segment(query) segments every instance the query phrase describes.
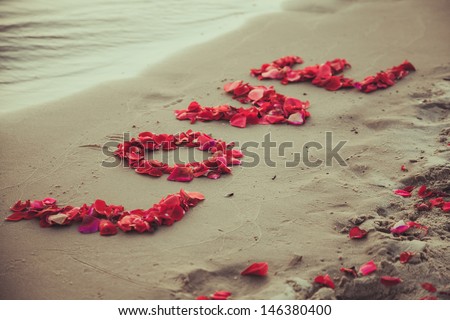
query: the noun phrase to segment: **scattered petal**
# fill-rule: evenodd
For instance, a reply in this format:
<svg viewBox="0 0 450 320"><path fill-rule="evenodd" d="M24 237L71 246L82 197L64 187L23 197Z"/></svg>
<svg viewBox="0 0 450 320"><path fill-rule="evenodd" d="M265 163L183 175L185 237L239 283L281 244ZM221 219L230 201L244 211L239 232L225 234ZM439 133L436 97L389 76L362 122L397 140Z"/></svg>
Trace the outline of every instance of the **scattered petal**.
<svg viewBox="0 0 450 320"><path fill-rule="evenodd" d="M363 275L368 275L372 273L377 270L377 266L372 260L364 264L360 267L359 272Z"/></svg>
<svg viewBox="0 0 450 320"><path fill-rule="evenodd" d="M321 275L317 276L314 280L315 283L321 284L332 289L336 288L335 287L335 285L333 281L329 275L327 274L325 275Z"/></svg>
<svg viewBox="0 0 450 320"><path fill-rule="evenodd" d="M256 262L258 263L254 263L241 272L241 275L247 275L262 276L266 276L268 272L268 264L265 262Z"/></svg>
<svg viewBox="0 0 450 320"><path fill-rule="evenodd" d="M391 233L396 234L401 234L407 231L410 227L410 226L406 224L402 219L395 224L394 225L391 229Z"/></svg>
<svg viewBox="0 0 450 320"><path fill-rule="evenodd" d="M448 212L450 212L450 202L444 202L442 208L443 211L447 213Z"/></svg>
<svg viewBox="0 0 450 320"><path fill-rule="evenodd" d="M400 254L400 258L399 259L400 263L405 264L409 261L414 254L414 252L409 251L405 251Z"/></svg>
<svg viewBox="0 0 450 320"><path fill-rule="evenodd" d="M210 298L213 300L227 300L230 295L231 297L231 292L225 291L216 291Z"/></svg>
<svg viewBox="0 0 450 320"><path fill-rule="evenodd" d="M429 292L433 293L437 291L436 287L433 284L426 282L425 283L421 283L421 287Z"/></svg>
<svg viewBox="0 0 450 320"><path fill-rule="evenodd" d="M352 239L360 239L366 237L368 233L367 231L359 228L359 227L356 226L351 229L350 229L349 233L349 237Z"/></svg>
<svg viewBox="0 0 450 320"><path fill-rule="evenodd" d="M421 300L438 300L438 299L437 297L428 295L429 296L425 296L421 298L419 299Z"/></svg>
<svg viewBox="0 0 450 320"><path fill-rule="evenodd" d="M411 192L403 189L396 189L398 190L394 190L394 193L403 197L411 197Z"/></svg>
<svg viewBox="0 0 450 320"><path fill-rule="evenodd" d="M402 280L401 279L397 277L385 276L381 276L380 281L383 285L388 286L393 286L398 284L402 282Z"/></svg>

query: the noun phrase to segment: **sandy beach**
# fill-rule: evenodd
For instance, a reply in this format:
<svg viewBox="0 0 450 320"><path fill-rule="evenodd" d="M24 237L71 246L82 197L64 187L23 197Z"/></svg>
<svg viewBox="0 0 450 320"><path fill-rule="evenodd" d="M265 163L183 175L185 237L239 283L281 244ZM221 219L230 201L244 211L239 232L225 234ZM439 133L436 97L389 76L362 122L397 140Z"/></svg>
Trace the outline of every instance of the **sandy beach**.
<svg viewBox="0 0 450 320"><path fill-rule="evenodd" d="M0 222L0 299L191 299L223 290L232 292L231 299L418 299L430 295L439 299L450 299L450 215L437 207L427 212L415 209L418 188L422 185L450 194L450 83L449 2L445 0L421 1L340 1L288 1L283 5L284 11L254 18L239 29L171 56L135 78L109 82L60 100L0 115L0 135L3 141L0 172L0 203L3 219L10 214L9 208L18 200L55 198L63 205L79 205L100 199L129 208L148 208L165 196L183 189L204 193L206 199L190 211L183 220L170 227L162 227L153 234L122 233L109 237L79 234L76 226L40 229L38 221ZM216 180L201 178L185 183L139 175L124 167L106 168L101 162L111 159L102 152L101 146L128 132L135 137L139 132L174 133L189 129L210 133L215 138L242 143L250 141L261 143L268 132L277 144L288 141L294 145L283 157L273 148L270 159L276 164L270 167L261 145L253 150L261 159L254 167L235 166L231 174ZM224 83L241 79L254 85L272 85L282 94L311 102L311 116L303 126L275 125L251 125L241 130L224 122L198 122L194 124L176 119L173 111L186 108L194 100L203 105L239 104L222 90ZM358 80L408 60L418 69L392 87L367 94L352 90L328 91L308 83L281 84L277 81L259 81L250 75L250 70L285 55L300 55L305 66L345 57L352 66L344 75ZM333 145L346 140L340 152L347 165L339 165L311 167L301 163L294 167L286 167L292 152L299 152L305 143L315 141L325 145L326 132L332 132ZM429 228L427 236L394 236L388 229L400 220L417 222ZM379 269L370 275L353 278L341 272L340 268L359 267L372 259ZM269 265L268 277L243 277L239 273L252 263L265 260ZM312 283L318 274L329 274L337 287L331 289ZM369 232L365 239L349 239L348 232L355 224ZM402 282L394 287L380 284L380 276L400 277ZM416 185L411 197L401 197L392 191ZM407 264L400 263L399 254L406 251L415 252ZM325 149L310 152L311 159L325 159ZM422 288L421 283L432 283L438 291L431 293Z"/></svg>

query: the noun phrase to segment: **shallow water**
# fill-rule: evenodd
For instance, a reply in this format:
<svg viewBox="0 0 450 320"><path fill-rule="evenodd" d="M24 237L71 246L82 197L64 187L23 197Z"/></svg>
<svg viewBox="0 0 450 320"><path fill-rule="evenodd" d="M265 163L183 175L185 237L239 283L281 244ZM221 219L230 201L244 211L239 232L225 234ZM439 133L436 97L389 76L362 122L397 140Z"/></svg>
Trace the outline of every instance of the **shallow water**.
<svg viewBox="0 0 450 320"><path fill-rule="evenodd" d="M0 0L0 111L11 111L56 99L92 86L106 80L133 76L152 64L158 62L168 55L189 45L205 41L241 25L249 16L278 10L281 1L275 0L242 1L238 0L217 1L205 0L155 0L151 1L137 0L122 1L108 0L80 0L76 1L62 0L55 1L45 0Z"/></svg>

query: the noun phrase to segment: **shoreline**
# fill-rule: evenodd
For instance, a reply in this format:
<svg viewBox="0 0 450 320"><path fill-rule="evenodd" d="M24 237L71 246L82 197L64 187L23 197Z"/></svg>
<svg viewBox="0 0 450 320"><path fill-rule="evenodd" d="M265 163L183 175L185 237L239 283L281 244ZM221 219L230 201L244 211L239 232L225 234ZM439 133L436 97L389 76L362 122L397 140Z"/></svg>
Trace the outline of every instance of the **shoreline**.
<svg viewBox="0 0 450 320"><path fill-rule="evenodd" d="M172 35L173 29L168 30L167 38L162 38L161 34L154 34L155 39L146 39L141 42L125 42L122 47L112 47L109 57L100 62L98 57L87 55L85 59L69 57L67 64L83 64L83 68L67 70L68 74L64 73L53 75L56 71L50 67L36 66L48 70L47 74L36 76L37 80L30 80L14 83L12 87L4 85L0 88L4 93L0 99L1 106L0 115L56 102L61 99L78 94L102 84L109 82L130 79L138 77L147 70L176 54L184 50L210 41L224 34L237 30L254 17L282 10L281 3L264 2L249 4L240 8L236 8L234 13L230 8L226 15L217 17L211 16L189 22L190 36L186 37L185 30L179 31L178 35ZM104 54L101 47L96 49L98 55ZM63 62L56 59L53 63L57 66ZM33 100L32 104L28 104L28 100ZM250 8L256 12L249 12ZM6 106L14 103L12 107ZM140 30L135 30L136 34ZM9 94L13 91L17 93Z"/></svg>
<svg viewBox="0 0 450 320"><path fill-rule="evenodd" d="M330 1L321 6L307 3L297 11L275 13L254 18L238 29L177 53L134 78L108 82L74 95L37 107L6 114L0 118L0 134L4 141L0 173L3 183L0 196L2 213L19 199L57 198L60 203L78 205L100 199L129 208L147 208L166 195L178 192L180 188L203 193L207 197L181 221L152 235L130 234L102 237L97 234L82 235L74 228L40 228L36 221L0 222L0 253L4 258L2 265L0 299L191 299L220 290L232 291L234 299L417 299L428 294L420 286L420 282L429 282L446 291L444 284L450 282L448 274L448 232L444 230L449 215L435 211L419 214L417 221L432 227L426 240L400 241L388 233L378 231L374 222L389 223L408 218L416 198L401 198L392 192L412 180L414 184L424 183L412 178L423 176L428 185L445 185L449 151L438 136L448 127L449 83L442 79L450 73L449 44L439 40L448 35L450 9L445 1L369 2ZM110 136L130 132L133 136L142 131L174 133L191 129L228 141L261 141L268 131L276 142L292 141L295 147L322 137L326 131L333 131L333 139L348 141L342 152L349 166L285 168L285 159L277 157L277 167L234 168L233 173L218 180L196 179L188 184L137 175L127 168L103 168L100 163L106 158L98 148L84 148L79 146L101 144L110 141ZM173 111L186 108L190 101L197 100L201 105L240 104L222 92L223 83L241 79L255 85L273 85L279 93L311 101L311 117L302 127L253 125L241 130L220 122L190 123L176 120ZM418 69L392 88L367 95L354 91L329 92L306 83L283 86L274 81L260 82L249 75L250 69L282 56L297 54L305 59L304 66L344 57L353 65L346 75L358 79L409 59ZM338 271L340 267L358 266L373 259L380 269L373 275L351 280ZM239 277L239 270L255 261L268 261L270 275L263 280ZM350 240L345 232L351 219L364 217L361 227L369 230L368 238L361 241ZM312 286L315 276L327 273L335 280L336 290ZM402 265L396 258L405 250L415 251L420 258L416 264ZM400 276L404 282L388 289L379 283L379 275ZM401 172L400 165L407 165L409 172ZM254 150L263 159L263 149Z"/></svg>

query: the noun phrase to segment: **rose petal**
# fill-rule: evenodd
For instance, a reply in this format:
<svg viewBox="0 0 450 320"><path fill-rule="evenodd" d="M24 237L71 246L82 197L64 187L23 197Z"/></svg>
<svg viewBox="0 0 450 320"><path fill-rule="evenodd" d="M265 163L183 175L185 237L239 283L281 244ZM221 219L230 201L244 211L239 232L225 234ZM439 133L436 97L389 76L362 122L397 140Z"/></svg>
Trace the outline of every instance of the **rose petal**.
<svg viewBox="0 0 450 320"><path fill-rule="evenodd" d="M186 182L192 181L194 177L193 173L192 168L188 167L182 167L176 166L174 170L172 172L167 179L171 181Z"/></svg>
<svg viewBox="0 0 450 320"><path fill-rule="evenodd" d="M303 115L299 112L297 112L292 114L288 117L287 122L292 125L300 125L304 124L304 120Z"/></svg>
<svg viewBox="0 0 450 320"><path fill-rule="evenodd" d="M257 262L255 263L254 263L241 272L241 275L265 276L267 275L268 271L268 264L265 262Z"/></svg>
<svg viewBox="0 0 450 320"><path fill-rule="evenodd" d="M391 233L396 234L401 234L407 231L410 227L410 226L406 224L402 219L395 224L394 225L391 229Z"/></svg>
<svg viewBox="0 0 450 320"><path fill-rule="evenodd" d="M400 254L400 258L399 259L400 263L405 264L409 261L414 254L414 252L409 251L405 251Z"/></svg>
<svg viewBox="0 0 450 320"><path fill-rule="evenodd" d="M109 235L113 235L117 234L118 231L116 225L114 225L111 221L103 219L102 218L99 225L100 235L105 236Z"/></svg>
<svg viewBox="0 0 450 320"><path fill-rule="evenodd" d="M443 211L447 213L448 212L450 212L450 202L444 202L442 208Z"/></svg>
<svg viewBox="0 0 450 320"><path fill-rule="evenodd" d="M425 296L421 298L419 299L421 300L438 300L438 298L434 296Z"/></svg>
<svg viewBox="0 0 450 320"><path fill-rule="evenodd" d="M394 190L394 193L403 197L411 197L411 192L401 189L396 189L398 190Z"/></svg>
<svg viewBox="0 0 450 320"><path fill-rule="evenodd" d="M53 198L48 197L42 200L42 201L44 205L52 205L56 203L57 201L57 200Z"/></svg>
<svg viewBox="0 0 450 320"><path fill-rule="evenodd" d="M324 275L318 275L314 280L315 283L321 284L332 289L336 288L335 287L335 285L332 279L331 278L328 274Z"/></svg>
<svg viewBox="0 0 450 320"><path fill-rule="evenodd" d="M349 237L352 239L360 239L366 237L366 236L368 233L367 231L359 228L359 227L356 226L351 229L350 229L349 233Z"/></svg>
<svg viewBox="0 0 450 320"><path fill-rule="evenodd" d="M427 282L423 283L421 283L421 287L426 290L432 293L436 292L437 291L436 287L432 284Z"/></svg>
<svg viewBox="0 0 450 320"><path fill-rule="evenodd" d="M363 275L367 275L372 273L377 270L377 266L372 260L364 264L360 267L359 272Z"/></svg>
<svg viewBox="0 0 450 320"><path fill-rule="evenodd" d="M227 300L230 295L231 297L231 292L225 291L216 291L210 298L213 300Z"/></svg>
<svg viewBox="0 0 450 320"><path fill-rule="evenodd" d="M99 229L100 219L90 215L85 215L87 216L84 216L81 224L78 229L80 233L88 234L89 233L94 233L98 231Z"/></svg>
<svg viewBox="0 0 450 320"><path fill-rule="evenodd" d="M241 128L245 128L246 126L247 121L247 117L245 115L241 114L235 114L230 120L230 124L233 126Z"/></svg>
<svg viewBox="0 0 450 320"><path fill-rule="evenodd" d="M68 220L68 215L63 213L59 213L57 214L48 216L47 221L51 224L65 225Z"/></svg>
<svg viewBox="0 0 450 320"><path fill-rule="evenodd" d="M224 90L227 92L231 92L242 84L242 81L233 81L235 82L231 82L224 85Z"/></svg>
<svg viewBox="0 0 450 320"><path fill-rule="evenodd" d="M27 219L28 213L26 212L21 212L17 211L19 212L15 212L7 217L6 220L7 221L19 221L23 219Z"/></svg>
<svg viewBox="0 0 450 320"><path fill-rule="evenodd" d="M383 285L388 286L393 286L398 284L402 282L402 280L400 278L396 277L386 276L382 276L380 279L380 281Z"/></svg>

